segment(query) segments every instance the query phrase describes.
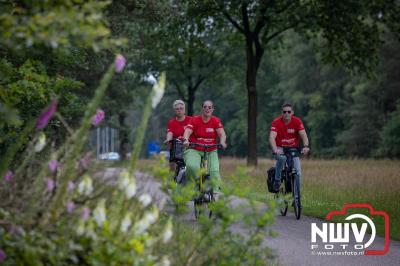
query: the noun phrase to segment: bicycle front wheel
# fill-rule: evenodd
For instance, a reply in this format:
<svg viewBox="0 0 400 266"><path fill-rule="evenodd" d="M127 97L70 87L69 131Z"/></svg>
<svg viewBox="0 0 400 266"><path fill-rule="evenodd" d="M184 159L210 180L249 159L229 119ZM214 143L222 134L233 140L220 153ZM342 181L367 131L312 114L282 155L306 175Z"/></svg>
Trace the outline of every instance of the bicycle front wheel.
<svg viewBox="0 0 400 266"><path fill-rule="evenodd" d="M296 173L293 177L292 189L293 195L293 205L296 219L299 220L301 216L301 207L300 188L300 182L299 177Z"/></svg>
<svg viewBox="0 0 400 266"><path fill-rule="evenodd" d="M278 208L282 216L286 216L288 208L288 202L286 198L285 199L286 190L284 184L284 182L282 182L281 186L278 192L278 193L275 194L275 199L277 203Z"/></svg>
<svg viewBox="0 0 400 266"><path fill-rule="evenodd" d="M211 218L213 213L209 205L212 202L206 202L202 199L195 199L194 202L194 212L196 220L197 220L201 217L199 216L205 215L209 218Z"/></svg>

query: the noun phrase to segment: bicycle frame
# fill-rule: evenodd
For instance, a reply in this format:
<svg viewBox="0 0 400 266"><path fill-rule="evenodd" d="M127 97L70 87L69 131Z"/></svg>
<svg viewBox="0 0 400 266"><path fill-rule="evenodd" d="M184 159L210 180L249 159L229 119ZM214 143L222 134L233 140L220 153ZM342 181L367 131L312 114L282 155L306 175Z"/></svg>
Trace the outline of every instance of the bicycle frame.
<svg viewBox="0 0 400 266"><path fill-rule="evenodd" d="M209 152L206 151L206 149L204 149L203 154L201 161L201 169L205 169L206 171L205 173L200 176L199 181L199 189L201 193L204 192L204 185L206 176L209 175L208 161L209 157Z"/></svg>
<svg viewBox="0 0 400 266"><path fill-rule="evenodd" d="M208 150L215 147L219 148L223 147L219 144L214 144L210 145L194 143L190 143L190 147L192 148L197 147L201 147L203 150L203 156L202 156L200 165L201 169L205 169L205 173L201 174L199 178L199 189L200 195L194 199L195 217L198 218L200 214L200 207L203 203L207 203L207 204L213 201L214 200L213 191L206 191L205 186L205 182L208 175L209 177L209 166L208 162L209 158L209 151ZM211 217L212 213L211 209L209 212L209 217Z"/></svg>
<svg viewBox="0 0 400 266"><path fill-rule="evenodd" d="M285 183L284 185L285 187L284 191L286 194L286 183L288 178L290 178L291 187L292 191L292 205L295 210L295 215L297 219L300 219L301 211L300 194L300 182L299 177L294 166L294 162L293 158L299 157L300 153L299 148L284 148L284 154L286 157L286 161L283 167L282 171L283 179ZM287 207L287 203L285 199L285 208L280 210L282 215L286 215Z"/></svg>

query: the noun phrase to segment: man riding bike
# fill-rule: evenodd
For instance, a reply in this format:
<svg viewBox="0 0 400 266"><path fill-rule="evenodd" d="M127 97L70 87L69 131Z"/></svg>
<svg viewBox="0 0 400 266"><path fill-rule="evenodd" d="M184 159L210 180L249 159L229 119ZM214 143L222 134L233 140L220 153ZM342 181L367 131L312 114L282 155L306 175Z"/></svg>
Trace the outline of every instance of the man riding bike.
<svg viewBox="0 0 400 266"><path fill-rule="evenodd" d="M269 142L276 159L276 163L275 180L273 186L274 191L277 192L280 186L281 175L282 169L285 164L287 159L283 152L283 148L300 148L300 138L302 139L303 145L301 152L303 154L308 154L310 150L308 137L302 122L299 118L294 116L294 111L292 106L289 102L282 105L282 115L273 120L269 137ZM293 160L294 167L301 182L301 166L299 157L295 157Z"/></svg>
<svg viewBox="0 0 400 266"><path fill-rule="evenodd" d="M220 119L212 115L214 109L213 102L209 100L203 101L201 114L193 117L187 126L183 135L184 141L184 146L189 147L189 143L192 142L200 144L205 144L209 145L213 144L217 144L217 137L224 150L227 146L226 141L226 135ZM196 146L187 149L184 154L184 158L186 165L186 171L187 177L191 180L195 180L195 179L199 173L201 161L201 157L203 156L203 151L201 147L196 147ZM209 172L215 200L217 200L220 193L221 185L221 179L219 171L219 164L217 151L217 147L209 149Z"/></svg>
<svg viewBox="0 0 400 266"><path fill-rule="evenodd" d="M166 140L163 142L166 143L174 139L182 139L183 137L184 131L192 117L185 115L185 103L181 100L176 100L173 104L173 108L175 112L175 117L169 120L167 127L167 131ZM170 169L171 171L175 171L176 164L172 161L173 159L171 155L170 157Z"/></svg>

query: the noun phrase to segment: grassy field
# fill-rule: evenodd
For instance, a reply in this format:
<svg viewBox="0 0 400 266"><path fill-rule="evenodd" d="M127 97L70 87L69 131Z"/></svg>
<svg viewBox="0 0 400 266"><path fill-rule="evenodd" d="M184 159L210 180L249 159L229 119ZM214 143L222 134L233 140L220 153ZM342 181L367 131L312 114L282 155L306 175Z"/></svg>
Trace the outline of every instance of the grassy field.
<svg viewBox="0 0 400 266"><path fill-rule="evenodd" d="M390 238L400 240L400 162L393 160L322 160L302 159L302 170L303 174L302 183L302 194L303 214L323 218L332 210L340 210L345 203L369 203L377 210L386 211L390 217ZM274 161L266 159L260 159L258 167L245 170L246 163L244 159L225 158L221 158L220 162L221 166L221 173L226 184L238 188L246 188L250 190L254 196L261 201L265 201L268 198L272 198L272 193L267 193L266 178L266 172L268 168L274 165ZM374 219L377 226L377 234L382 235L384 231L383 224L383 219L378 218ZM234 175L237 171L237 167L243 167L239 174ZM247 171L247 176L243 175L243 171Z"/></svg>

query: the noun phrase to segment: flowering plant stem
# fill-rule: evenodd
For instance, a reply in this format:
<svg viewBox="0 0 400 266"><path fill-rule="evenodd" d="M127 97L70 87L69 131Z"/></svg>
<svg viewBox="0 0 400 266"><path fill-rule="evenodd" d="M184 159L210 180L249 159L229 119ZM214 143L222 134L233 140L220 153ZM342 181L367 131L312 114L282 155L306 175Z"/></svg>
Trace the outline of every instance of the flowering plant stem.
<svg viewBox="0 0 400 266"><path fill-rule="evenodd" d="M135 140L130 163L129 169L128 171L130 175L134 174L134 173L136 166L137 160L140 154L142 145L144 140L144 135L147 128L148 122L151 114L152 108L152 99L154 92L152 89L151 91L147 97L145 104L142 118L139 127L137 128Z"/></svg>
<svg viewBox="0 0 400 266"><path fill-rule="evenodd" d="M56 221L60 214L61 210L66 209L61 206L67 198L67 188L68 182L74 178L76 172L75 165L76 161L83 147L87 137L87 133L91 126L91 118L96 112L96 110L102 99L108 86L112 79L115 69L114 63L109 66L109 67L102 79L98 88L96 89L95 94L91 101L90 101L86 110L79 129L77 131L73 136L72 146L70 150L66 155L65 162L66 163L64 177L60 178L60 183L55 195L51 203L48 212L51 215L44 218L43 225L47 224L49 220Z"/></svg>

